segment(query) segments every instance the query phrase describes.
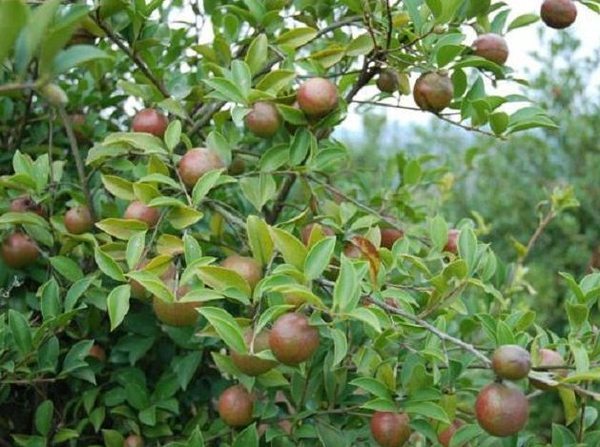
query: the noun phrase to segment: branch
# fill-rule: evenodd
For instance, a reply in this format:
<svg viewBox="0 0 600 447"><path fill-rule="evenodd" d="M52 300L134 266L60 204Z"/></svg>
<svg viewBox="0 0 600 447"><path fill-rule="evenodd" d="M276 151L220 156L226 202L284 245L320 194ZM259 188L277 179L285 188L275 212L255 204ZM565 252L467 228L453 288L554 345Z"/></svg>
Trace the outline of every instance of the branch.
<svg viewBox="0 0 600 447"><path fill-rule="evenodd" d="M386 8L387 22L388 27L386 41L386 49L390 49L392 39L393 23L391 9L389 0L384 0Z"/></svg>
<svg viewBox="0 0 600 447"><path fill-rule="evenodd" d="M521 264L527 257L539 238L542 234L546 228L556 216L556 213L553 211L549 211L548 213L540 222L534 233L527 244L525 253L521 256L520 260Z"/></svg>
<svg viewBox="0 0 600 447"><path fill-rule="evenodd" d="M503 140L507 138L500 135L497 135L491 132L485 131L481 129L454 121L441 114L434 114L440 119L448 123L466 130L474 132L491 137Z"/></svg>
<svg viewBox="0 0 600 447"><path fill-rule="evenodd" d="M286 177L283 182L272 209L270 211L266 210L266 220L269 225L274 224L277 220L279 216L285 205L286 200L296 179L296 176L291 174Z"/></svg>
<svg viewBox="0 0 600 447"><path fill-rule="evenodd" d="M352 103L363 105L370 105L379 107L383 107L399 109L419 112L426 113L430 113L417 107L404 106L397 104L393 104L381 102L373 101L353 100ZM444 113L439 115L446 116L451 116L457 113Z"/></svg>

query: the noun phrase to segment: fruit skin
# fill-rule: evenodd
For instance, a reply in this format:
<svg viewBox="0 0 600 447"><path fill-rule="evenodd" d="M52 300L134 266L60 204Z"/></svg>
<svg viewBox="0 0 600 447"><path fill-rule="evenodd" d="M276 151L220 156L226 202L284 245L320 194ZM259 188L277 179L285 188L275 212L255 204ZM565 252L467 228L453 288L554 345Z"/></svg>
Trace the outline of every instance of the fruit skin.
<svg viewBox="0 0 600 447"><path fill-rule="evenodd" d="M35 202L28 196L21 196L11 201L10 208L10 212L32 212L40 216L45 218L47 216L45 211L43 207Z"/></svg>
<svg viewBox="0 0 600 447"><path fill-rule="evenodd" d="M52 83L48 83L43 86L39 89L40 94L45 98L48 103L56 107L59 107L67 105L69 101L68 97L66 93L61 87L56 84Z"/></svg>
<svg viewBox="0 0 600 447"><path fill-rule="evenodd" d="M404 232L400 230L392 228L380 228L381 238L381 246L386 248L391 249L396 241L404 237Z"/></svg>
<svg viewBox="0 0 600 447"><path fill-rule="evenodd" d="M193 188L200 177L207 172L217 169L224 168L225 166L218 154L206 148L195 148L188 151L182 158L179 163L178 170L180 176L184 184L189 188Z"/></svg>
<svg viewBox="0 0 600 447"><path fill-rule="evenodd" d="M335 234L334 230L327 226L322 225L318 223L310 223L302 228L300 233L302 242L308 246L310 240L310 236L315 226L321 231L323 235L328 236L334 236Z"/></svg>
<svg viewBox="0 0 600 447"><path fill-rule="evenodd" d="M574 23L577 17L577 8L575 2L571 0L544 0L541 7L540 15L543 22L548 26L555 29L563 29L568 27Z"/></svg>
<svg viewBox="0 0 600 447"><path fill-rule="evenodd" d="M68 232L72 234L80 234L88 232L92 230L94 223L89 208L85 206L78 206L68 210L65 214L64 223Z"/></svg>
<svg viewBox="0 0 600 447"><path fill-rule="evenodd" d="M15 269L20 269L28 266L34 263L38 258L40 253L37 245L30 237L23 233L19 232L15 232L5 238L0 249L0 254L6 265Z"/></svg>
<svg viewBox="0 0 600 447"><path fill-rule="evenodd" d="M488 33L480 36L474 41L472 46L475 55L482 57L499 65L504 65L508 58L509 52L508 46L505 39L500 35L493 33Z"/></svg>
<svg viewBox="0 0 600 447"><path fill-rule="evenodd" d="M142 110L135 115L132 122L132 128L133 132L140 132L149 133L157 137L162 138L169 124L167 117L155 109L148 108Z"/></svg>
<svg viewBox="0 0 600 447"><path fill-rule="evenodd" d="M552 367L565 365L565 362L562 356L557 352L550 349L543 348L538 351L539 360L532 366L539 367ZM533 378L530 381L531 385L537 389L546 391L554 388ZM568 373L568 370L557 369L553 369L548 371L561 377L566 377Z"/></svg>
<svg viewBox="0 0 600 447"><path fill-rule="evenodd" d="M191 290L186 286L182 286L177 289L174 301L169 303L155 296L153 298L153 309L158 320L169 325L178 327L191 326L195 324L199 315L196 309L204 304L201 302L190 301L182 302L178 300Z"/></svg>
<svg viewBox="0 0 600 447"><path fill-rule="evenodd" d="M101 362L105 362L106 360L106 353L104 349L100 345L96 344L94 344L88 353L88 356L96 358L97 360Z"/></svg>
<svg viewBox="0 0 600 447"><path fill-rule="evenodd" d="M478 423L485 431L494 436L503 437L510 436L520 431L526 424L528 419L529 405L527 398L519 389L509 387L500 383L492 383L483 388L478 395L475 404L475 413Z"/></svg>
<svg viewBox="0 0 600 447"><path fill-rule="evenodd" d="M464 425L464 421L457 419L456 418L451 425L438 434L438 440L440 444L444 447L449 447L452 438L454 434L460 427Z"/></svg>
<svg viewBox="0 0 600 447"><path fill-rule="evenodd" d="M396 92L399 88L399 79L398 75L396 71L391 69L384 69L380 73L376 82L377 87L381 92L390 93L390 94Z"/></svg>
<svg viewBox="0 0 600 447"><path fill-rule="evenodd" d="M262 279L262 268L259 262L253 258L236 255L231 255L224 260L221 264L224 268L234 271L247 281L251 288L254 288L258 282Z"/></svg>
<svg viewBox="0 0 600 447"><path fill-rule="evenodd" d="M309 320L305 315L297 313L288 313L278 318L272 328L269 338L269 345L273 354L277 360L284 364L292 366L297 365L309 359L319 347L320 341L319 333L318 329L309 325Z"/></svg>
<svg viewBox="0 0 600 447"><path fill-rule="evenodd" d="M132 219L141 221L146 223L148 227L153 228L158 222L160 217L160 213L158 209L146 206L145 204L139 201L132 201L129 205L125 211L124 216L125 219Z"/></svg>
<svg viewBox="0 0 600 447"><path fill-rule="evenodd" d="M449 252L454 254L458 254L458 242L460 234L460 230L454 229L450 229L448 232L448 239L446 244L443 249L443 251Z"/></svg>
<svg viewBox="0 0 600 447"><path fill-rule="evenodd" d="M144 443L143 438L137 435L130 435L124 440L123 445L123 447L144 447Z"/></svg>
<svg viewBox="0 0 600 447"><path fill-rule="evenodd" d="M416 104L423 110L438 113L450 105L454 95L454 91L452 81L445 72L429 72L421 75L417 80L413 89L413 96Z"/></svg>
<svg viewBox="0 0 600 447"><path fill-rule="evenodd" d="M379 412L375 412L371 419L370 426L373 437L378 444L382 447L400 447L404 445L411 435L411 430L409 426L410 419L406 413Z"/></svg>
<svg viewBox="0 0 600 447"><path fill-rule="evenodd" d="M493 354L492 359L492 368L499 378L513 380L518 380L526 378L531 368L531 358L529 352L517 345L504 345L497 348Z"/></svg>
<svg viewBox="0 0 600 447"><path fill-rule="evenodd" d="M304 82L299 88L297 94L297 99L299 107L308 115L313 116L321 116L330 112L335 109L338 103L338 93L336 85L324 78L312 78Z"/></svg>
<svg viewBox="0 0 600 447"><path fill-rule="evenodd" d="M251 354L241 354L235 351L231 351L231 359L235 366L243 373L250 376L258 376L268 371L277 366L277 362L263 359ZM263 331L255 336L253 347L253 353L257 353L269 349L269 331ZM244 338L249 348L253 333L252 329L248 329L244 334Z"/></svg>
<svg viewBox="0 0 600 447"><path fill-rule="evenodd" d="M241 385L235 385L226 389L221 395L218 402L218 411L221 418L226 424L232 427L242 427L251 423L253 419L252 415L254 404L252 395Z"/></svg>
<svg viewBox="0 0 600 447"><path fill-rule="evenodd" d="M266 102L256 102L253 106L251 111L246 115L245 120L246 126L254 135L265 138L273 136L278 130L281 124L281 119L278 111L274 104Z"/></svg>

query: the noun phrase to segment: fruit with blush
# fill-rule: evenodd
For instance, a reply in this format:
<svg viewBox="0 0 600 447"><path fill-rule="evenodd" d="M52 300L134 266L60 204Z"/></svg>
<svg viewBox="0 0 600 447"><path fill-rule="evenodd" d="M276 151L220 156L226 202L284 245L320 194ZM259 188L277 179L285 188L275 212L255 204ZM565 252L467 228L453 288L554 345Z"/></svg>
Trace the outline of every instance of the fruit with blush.
<svg viewBox="0 0 600 447"><path fill-rule="evenodd" d="M450 105L454 95L453 83L446 72L429 72L421 75L417 80L413 88L413 95L415 103L423 110L438 113Z"/></svg>
<svg viewBox="0 0 600 447"><path fill-rule="evenodd" d="M257 376L263 374L268 371L277 366L277 362L271 360L263 359L253 354L269 349L269 330L265 330L254 336L253 348L251 353L245 354L239 353L235 351L231 350L231 359L235 366L243 373L250 376ZM246 343L249 348L252 343L253 334L253 330L250 328L244 332L244 338Z"/></svg>
<svg viewBox="0 0 600 447"><path fill-rule="evenodd" d="M0 248L0 254L5 264L10 267L16 269L20 269L33 265L39 257L40 253L37 244L26 234L19 232L15 232L10 234L4 239Z"/></svg>
<svg viewBox="0 0 600 447"><path fill-rule="evenodd" d="M300 109L310 116L323 116L334 110L337 106L339 100L337 86L325 78L316 77L305 81L299 88L297 94L297 101Z"/></svg>
<svg viewBox="0 0 600 447"><path fill-rule="evenodd" d="M210 171L217 169L225 168L225 164L217 153L207 148L195 148L186 152L179 162L178 169L179 176L185 185L189 188L193 188L202 175Z"/></svg>
<svg viewBox="0 0 600 447"><path fill-rule="evenodd" d="M160 218L160 211L156 208L147 206L143 202L139 201L134 201L129 204L124 213L124 218L127 219L139 220L147 224L149 228L153 228L158 222Z"/></svg>
<svg viewBox="0 0 600 447"><path fill-rule="evenodd" d="M267 102L259 102L254 103L250 112L246 115L245 120L246 127L255 135L260 137L267 138L272 137L278 130L281 124L281 118L277 109L274 104Z"/></svg>
<svg viewBox="0 0 600 447"><path fill-rule="evenodd" d="M157 110L150 108L146 108L137 113L134 117L132 123L132 128L133 132L139 132L148 133L160 138L163 137L169 123L167 117Z"/></svg>
<svg viewBox="0 0 600 447"><path fill-rule="evenodd" d="M501 437L506 437L514 435L524 428L527 422L529 413L529 404L527 398L520 389L514 388L501 383L492 383L483 388L479 393L476 399L475 406L475 415L479 424L485 431L494 436Z"/></svg>
<svg viewBox="0 0 600 447"><path fill-rule="evenodd" d="M236 255L231 255L221 262L221 266L235 272L247 281L251 288L254 288L258 282L262 279L262 268L260 263L253 258Z"/></svg>
<svg viewBox="0 0 600 447"><path fill-rule="evenodd" d="M473 43L472 47L475 55L486 59L500 65L504 65L508 58L509 52L508 46L505 39L500 35L493 33L485 33L487 34L480 35Z"/></svg>
<svg viewBox="0 0 600 447"><path fill-rule="evenodd" d="M240 385L235 385L226 389L219 398L218 405L218 412L221 419L228 425L232 427L243 427L251 423L253 419L254 399L252 395L248 392L244 386Z"/></svg>
<svg viewBox="0 0 600 447"><path fill-rule="evenodd" d="M555 29L563 29L572 25L575 21L577 17L577 8L575 2L572 0L544 0L541 7L540 15L543 22L548 26Z"/></svg>
<svg viewBox="0 0 600 447"><path fill-rule="evenodd" d="M411 435L411 430L409 425L410 421L409 417L406 413L386 412L377 411L372 415L370 423L371 434L376 442L382 447L403 447Z"/></svg>
<svg viewBox="0 0 600 447"><path fill-rule="evenodd" d="M288 313L278 318L271 330L269 337L269 346L275 358L285 365L295 366L311 358L318 348L320 343L320 338L318 329L310 325L308 319L305 315L298 313Z"/></svg>
<svg viewBox="0 0 600 447"><path fill-rule="evenodd" d="M90 231L93 229L94 223L89 208L86 206L79 205L70 209L65 213L64 222L65 227L70 234L82 234Z"/></svg>

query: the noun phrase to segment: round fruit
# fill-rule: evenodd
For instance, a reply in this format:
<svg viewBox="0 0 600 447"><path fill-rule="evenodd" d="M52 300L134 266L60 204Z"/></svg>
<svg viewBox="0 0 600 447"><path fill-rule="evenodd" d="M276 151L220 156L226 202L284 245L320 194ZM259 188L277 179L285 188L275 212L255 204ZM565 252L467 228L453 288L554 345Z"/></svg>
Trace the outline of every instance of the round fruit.
<svg viewBox="0 0 600 447"><path fill-rule="evenodd" d="M241 385L234 385L223 392L219 398L218 407L218 411L221 418L226 424L232 427L242 427L251 423L253 419L252 415L254 405L252 395Z"/></svg>
<svg viewBox="0 0 600 447"><path fill-rule="evenodd" d="M571 0L544 0L541 7L541 12L540 14L543 22L549 27L557 29L563 29L568 27L575 22L577 15L577 8L575 2Z"/></svg>
<svg viewBox="0 0 600 447"><path fill-rule="evenodd" d="M320 341L318 329L309 325L309 321L306 316L298 313L288 313L278 318L272 328L269 338L269 345L274 356L282 363L289 365L297 365L309 359L319 347Z"/></svg>
<svg viewBox="0 0 600 447"><path fill-rule="evenodd" d="M67 44L67 46L78 45L93 45L95 42L96 36L86 29L82 27L76 29Z"/></svg>
<svg viewBox="0 0 600 447"><path fill-rule="evenodd" d="M146 300L150 297L150 293L146 290L144 286L137 281L130 279L129 283L131 288L131 296L138 299L142 300ZM174 280L176 272L176 268L174 264L170 263L160 275L160 279L167 283L170 281ZM147 266L150 261L146 260L137 265L137 270L143 270Z"/></svg>
<svg viewBox="0 0 600 447"><path fill-rule="evenodd" d="M69 99L65 91L58 85L54 83L47 83L39 89L40 93L48 103L56 107L64 106L68 104Z"/></svg>
<svg viewBox="0 0 600 447"><path fill-rule="evenodd" d="M361 259L364 255L360 248L358 247L354 244L350 242L349 242L344 245L343 252L346 257L352 259Z"/></svg>
<svg viewBox="0 0 600 447"><path fill-rule="evenodd" d="M306 245L308 245L310 241L310 237L313 231L319 231L325 236L333 236L336 234L332 228L322 225L318 223L310 223L302 228L300 233L302 242Z"/></svg>
<svg viewBox="0 0 600 447"><path fill-rule="evenodd" d="M454 254L458 254L458 242L460 234L460 230L454 229L450 229L448 232L448 237L446 245L445 245L443 250Z"/></svg>
<svg viewBox="0 0 600 447"><path fill-rule="evenodd" d="M492 357L492 368L499 378L513 380L518 380L527 377L531 368L531 358L529 352L517 345L503 345L496 349Z"/></svg>
<svg viewBox="0 0 600 447"><path fill-rule="evenodd" d="M376 84L380 91L387 93L392 93L396 92L399 88L399 79L398 75L396 71L391 69L385 69L381 71L376 82Z"/></svg>
<svg viewBox="0 0 600 447"><path fill-rule="evenodd" d="M229 167L228 172L230 175L234 176L243 174L245 172L246 166L245 160L239 157L234 157Z"/></svg>
<svg viewBox="0 0 600 447"><path fill-rule="evenodd" d="M42 206L34 202L30 197L26 196L22 196L15 199L11 201L10 208L10 212L32 212L42 217L46 217L46 213Z"/></svg>
<svg viewBox="0 0 600 447"><path fill-rule="evenodd" d="M169 123L167 117L155 109L147 108L137 113L133 119L132 124L132 130L135 132L140 132L149 133L160 138L163 137Z"/></svg>
<svg viewBox="0 0 600 447"><path fill-rule="evenodd" d="M253 258L236 255L231 255L224 260L221 264L224 268L231 270L235 272L247 281L251 288L254 288L258 282L262 279L262 268L260 263Z"/></svg>
<svg viewBox="0 0 600 447"><path fill-rule="evenodd" d="M381 236L381 246L386 248L391 249L396 241L403 238L404 234L403 231L397 229L391 228L383 228L380 230Z"/></svg>
<svg viewBox="0 0 600 447"><path fill-rule="evenodd" d="M548 349L543 348L538 351L538 358L533 366L537 368L542 368L562 366L566 364L563 358L558 352ZM530 383L536 388L542 390L549 390L553 387L534 379L530 379ZM568 373L568 371L563 369L551 369L548 371L561 377L565 377Z"/></svg>
<svg viewBox="0 0 600 447"><path fill-rule="evenodd" d="M421 75L417 80L413 89L413 96L416 104L423 110L438 113L450 105L454 95L454 91L452 81L445 72L429 72Z"/></svg>
<svg viewBox="0 0 600 447"><path fill-rule="evenodd" d="M268 371L277 366L276 362L269 360L263 359L251 354L241 354L231 350L231 359L235 366L242 372L250 376L258 376ZM269 331L263 331L255 336L252 353L257 353L269 349ZM244 334L244 338L249 348L253 333L252 329L248 329Z"/></svg>
<svg viewBox="0 0 600 447"><path fill-rule="evenodd" d="M281 119L277 108L272 103L264 102L256 102L253 106L251 111L246 115L245 120L246 125L251 132L257 136L267 138L273 136L278 130L281 124Z"/></svg>
<svg viewBox="0 0 600 447"><path fill-rule="evenodd" d="M92 230L94 223L89 208L85 206L78 206L68 210L65 214L64 223L68 232L74 234L80 234L88 232Z"/></svg>
<svg viewBox="0 0 600 447"><path fill-rule="evenodd" d="M101 362L105 362L106 360L106 353L104 349L100 345L96 344L94 344L88 353L88 356L96 358L97 360Z"/></svg>
<svg viewBox="0 0 600 447"><path fill-rule="evenodd" d="M182 302L177 300L189 292L189 288L185 286L178 288L174 302L167 302L155 296L153 299L153 309L159 321L169 325L178 327L191 326L195 324L199 315L195 308L202 306L203 302L188 301Z"/></svg>
<svg viewBox="0 0 600 447"><path fill-rule="evenodd" d="M382 447L400 447L404 445L411 435L411 430L409 424L410 421L408 415L404 413L382 412L376 412L372 415L370 426L373 437L378 444Z"/></svg>
<svg viewBox="0 0 600 447"><path fill-rule="evenodd" d="M130 435L124 440L123 444L123 447L144 447L144 443L143 438L142 438L138 435Z"/></svg>
<svg viewBox="0 0 600 447"><path fill-rule="evenodd" d="M504 65L504 64L508 58L509 50L505 39L500 35L493 33L488 33L480 36L473 42L473 50L475 55L482 57L499 65Z"/></svg>
<svg viewBox="0 0 600 447"><path fill-rule="evenodd" d="M125 211L124 216L125 219L131 219L138 220L144 222L151 228L155 226L158 222L160 217L160 211L156 208L150 207L139 201L132 201L129 205Z"/></svg>
<svg viewBox="0 0 600 447"><path fill-rule="evenodd" d="M192 188L194 187L199 178L207 172L217 169L224 168L225 166L218 154L206 148L196 148L188 151L180 160L178 168L179 174L182 180L187 187Z"/></svg>
<svg viewBox="0 0 600 447"><path fill-rule="evenodd" d="M299 88L297 94L297 99L300 109L304 111L307 115L314 116L321 116L326 114L335 109L338 103L338 93L336 85L324 78L311 78L302 84Z"/></svg>
<svg viewBox="0 0 600 447"><path fill-rule="evenodd" d="M30 237L23 233L15 232L6 237L3 242L1 247L0 254L6 265L15 269L20 269L28 266L34 263L38 258L40 253L37 245Z"/></svg>
<svg viewBox="0 0 600 447"><path fill-rule="evenodd" d="M455 433L460 427L464 425L464 421L457 419L456 418L451 425L438 434L438 440L440 444L444 447L449 447L452 438Z"/></svg>
<svg viewBox="0 0 600 447"><path fill-rule="evenodd" d="M475 413L478 423L485 431L494 436L505 437L515 434L521 430L526 424L528 419L529 405L527 398L519 389L509 387L503 384L497 383L492 383L483 388L478 394L475 405Z"/></svg>

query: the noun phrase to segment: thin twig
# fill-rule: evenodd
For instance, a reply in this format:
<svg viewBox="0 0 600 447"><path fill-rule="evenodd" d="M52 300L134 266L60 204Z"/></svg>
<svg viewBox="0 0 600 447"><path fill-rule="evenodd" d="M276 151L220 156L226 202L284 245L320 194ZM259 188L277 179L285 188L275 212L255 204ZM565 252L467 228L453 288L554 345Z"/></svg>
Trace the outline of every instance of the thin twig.
<svg viewBox="0 0 600 447"><path fill-rule="evenodd" d="M501 135L497 135L491 132L485 131L481 129L472 126L466 125L456 121L454 121L441 114L434 114L441 120L453 125L461 128L468 131L474 132L491 137L503 140L507 138Z"/></svg>
<svg viewBox="0 0 600 447"><path fill-rule="evenodd" d="M556 216L556 212L550 211L540 222L534 233L527 244L525 252L520 259L521 264L524 261L531 251L539 238L543 233L546 228Z"/></svg>
<svg viewBox="0 0 600 447"><path fill-rule="evenodd" d="M382 0L385 2L387 19L387 23L388 27L386 41L386 49L390 49L392 39L393 23L391 9L389 0Z"/></svg>

